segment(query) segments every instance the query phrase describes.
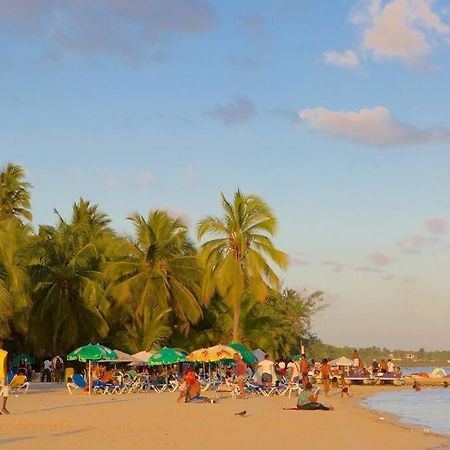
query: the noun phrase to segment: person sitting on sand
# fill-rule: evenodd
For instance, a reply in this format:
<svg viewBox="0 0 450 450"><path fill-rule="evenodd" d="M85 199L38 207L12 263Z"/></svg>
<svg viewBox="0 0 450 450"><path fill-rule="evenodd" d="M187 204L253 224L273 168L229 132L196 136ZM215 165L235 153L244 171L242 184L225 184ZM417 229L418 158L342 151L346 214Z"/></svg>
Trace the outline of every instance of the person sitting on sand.
<svg viewBox="0 0 450 450"><path fill-rule="evenodd" d="M312 391L312 385L309 381L305 383L305 387L298 397L297 402L297 409L302 410L331 410L334 408L328 405L324 405L318 402L318 389L314 394Z"/></svg>
<svg viewBox="0 0 450 450"><path fill-rule="evenodd" d="M187 390L188 388L185 374L183 374L180 381L179 388L179 396L177 400L178 403L183 400L185 402L186 402L187 396Z"/></svg>
<svg viewBox="0 0 450 450"><path fill-rule="evenodd" d="M193 401L205 403L215 403L214 399L211 399L205 396L201 396L201 386L199 381L196 377L194 384L189 388L188 397L188 401L191 402Z"/></svg>
<svg viewBox="0 0 450 450"><path fill-rule="evenodd" d="M331 387L334 389L339 389L339 384L338 377L334 376L333 376L331 380Z"/></svg>

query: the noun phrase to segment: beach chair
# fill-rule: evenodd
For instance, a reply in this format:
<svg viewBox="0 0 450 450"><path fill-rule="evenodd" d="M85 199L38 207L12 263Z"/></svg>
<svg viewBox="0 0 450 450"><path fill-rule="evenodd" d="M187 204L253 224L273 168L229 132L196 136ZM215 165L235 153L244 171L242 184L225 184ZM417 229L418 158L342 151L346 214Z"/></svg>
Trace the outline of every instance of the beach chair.
<svg viewBox="0 0 450 450"><path fill-rule="evenodd" d="M27 377L24 375L14 375L9 385L10 391L11 393L16 395L16 394L20 393L27 394L29 387L30 383L27 381Z"/></svg>
<svg viewBox="0 0 450 450"><path fill-rule="evenodd" d="M218 385L215 391L215 394L216 398L221 398L223 395L228 394L234 399L238 397L240 393L238 385L227 380L225 380L225 382L221 384Z"/></svg>
<svg viewBox="0 0 450 450"><path fill-rule="evenodd" d="M300 383L296 382L289 382L288 393L288 398L291 398L293 392L297 391L297 395L299 395L301 391Z"/></svg>
<svg viewBox="0 0 450 450"><path fill-rule="evenodd" d="M72 389L74 390L81 389L79 388L84 389L87 387L87 383L83 376L80 374L74 374L72 377L72 382L70 382L66 383L66 385L70 395L72 395Z"/></svg>

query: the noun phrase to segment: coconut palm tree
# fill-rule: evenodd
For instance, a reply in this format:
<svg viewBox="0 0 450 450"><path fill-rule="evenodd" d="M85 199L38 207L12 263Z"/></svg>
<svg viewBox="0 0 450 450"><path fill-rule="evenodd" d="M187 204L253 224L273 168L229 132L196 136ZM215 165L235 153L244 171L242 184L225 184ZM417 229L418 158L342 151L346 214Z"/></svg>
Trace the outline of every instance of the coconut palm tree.
<svg viewBox="0 0 450 450"><path fill-rule="evenodd" d="M95 241L87 242L84 234L71 225L61 220L56 227L41 226L32 248L33 258L29 266L30 278L34 287L32 294L33 298L33 307L30 322L30 330L36 346L42 348L51 349L54 353L66 351L78 344L97 341L107 335L109 329L106 319L109 304L105 295L101 262Z"/></svg>
<svg viewBox="0 0 450 450"><path fill-rule="evenodd" d="M205 270L203 286L204 300L209 301L216 292L227 301L233 309L233 327L232 336L233 340L239 340L239 326L240 308L244 293L248 291L261 302L267 297L270 287L277 288L279 284L279 280L270 263L283 269L287 267L288 259L285 253L275 248L271 238L276 233L277 221L272 209L259 197L255 195L245 195L237 191L231 204L222 193L222 204L224 211L224 216L220 218L208 216L201 220L198 226L197 233L199 241L205 240L201 245L200 260Z"/></svg>
<svg viewBox="0 0 450 450"><path fill-rule="evenodd" d="M26 271L27 257L27 250L31 234L31 227L23 225L13 218L0 221L0 338L8 338L12 330L14 330L22 335L26 333L29 302L29 282Z"/></svg>
<svg viewBox="0 0 450 450"><path fill-rule="evenodd" d="M0 171L0 220L2 220L13 217L20 219L32 220L32 215L30 210L31 206L31 196L30 194L31 184L24 181L25 175L25 171L20 165L13 163L7 163Z"/></svg>
<svg viewBox="0 0 450 450"><path fill-rule="evenodd" d="M147 219L137 214L129 218L135 229L135 237L133 241L122 239L122 259L107 264L106 273L109 279L113 280L108 291L118 305L131 305L135 319L135 326L141 336L145 335L150 324L149 317L155 317L170 308L172 325L178 326L186 334L191 326L200 319L202 312L198 299L200 295L200 278L201 274L194 247L188 236L187 226L179 219L172 218L167 212L158 210L149 213ZM164 321L170 316L164 314Z"/></svg>

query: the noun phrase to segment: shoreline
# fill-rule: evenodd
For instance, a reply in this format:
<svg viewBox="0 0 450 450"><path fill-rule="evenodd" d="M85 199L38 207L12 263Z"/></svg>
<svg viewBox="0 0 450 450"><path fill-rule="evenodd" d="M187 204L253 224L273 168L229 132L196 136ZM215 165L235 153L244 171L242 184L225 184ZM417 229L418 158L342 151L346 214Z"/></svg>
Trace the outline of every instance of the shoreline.
<svg viewBox="0 0 450 450"><path fill-rule="evenodd" d="M391 423L407 430L413 429L414 430L425 433L424 429L429 429L426 433L428 435L432 435L450 440L450 434L446 434L431 430L427 425L420 425L402 421L403 417L401 415L386 411L366 406L363 403L367 398L375 396L383 392L385 390L379 390L378 392L370 393L361 397L359 400L360 407L374 414L379 421L382 416L384 422ZM410 391L410 386L391 386L385 391ZM437 389L437 386L429 386L428 389Z"/></svg>
<svg viewBox="0 0 450 450"><path fill-rule="evenodd" d="M72 449L90 446L107 450L135 448L145 446L154 449L200 449L251 450L305 448L318 450L329 447L336 448L336 443L346 441L346 450L376 450L380 448L392 450L417 450L450 448L450 437L443 435L422 432L420 428L403 424L383 412L384 422L378 419L377 412L362 405L364 399L387 388L356 386L351 388L352 398L341 399L339 390L327 399L320 397L321 402L333 404L335 411L283 411L284 407L295 406L296 398L254 396L244 400L225 398L214 404L180 404L176 403L177 393L146 393L117 396L88 396L79 391L70 397L65 387L41 390L32 386L29 394L10 398L11 416L0 416L0 447L20 449ZM248 411L244 418L234 414L243 410ZM208 397L213 397L213 393L207 392Z"/></svg>

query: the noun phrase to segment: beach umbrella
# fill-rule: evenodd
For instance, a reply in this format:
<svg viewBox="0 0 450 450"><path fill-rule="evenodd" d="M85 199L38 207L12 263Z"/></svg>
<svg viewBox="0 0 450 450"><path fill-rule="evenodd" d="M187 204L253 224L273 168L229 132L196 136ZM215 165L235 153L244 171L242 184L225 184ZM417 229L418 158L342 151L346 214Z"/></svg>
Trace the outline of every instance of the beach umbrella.
<svg viewBox="0 0 450 450"><path fill-rule="evenodd" d="M186 361L187 353L179 349L171 348L164 347L149 357L148 362L149 366L164 365L169 365L177 363Z"/></svg>
<svg viewBox="0 0 450 450"><path fill-rule="evenodd" d="M200 349L190 353L186 358L187 361L196 362L214 362L223 360L228 359L233 359L236 352L235 349L228 346L222 345L217 345L212 347Z"/></svg>
<svg viewBox="0 0 450 450"><path fill-rule="evenodd" d="M353 360L348 358L344 356L341 357L336 359L329 362L329 365L334 366L344 366L346 367L353 366Z"/></svg>
<svg viewBox="0 0 450 450"><path fill-rule="evenodd" d="M84 362L88 361L89 365L88 373L88 377L89 395L91 394L91 361L109 360L107 361L113 360L118 358L117 353L105 346L98 344L89 344L85 346L80 347L67 355L67 360L70 361L78 360L79 361Z"/></svg>
<svg viewBox="0 0 450 450"><path fill-rule="evenodd" d="M34 364L35 362L35 358L27 354L19 354L14 357L11 362L12 367L18 367L21 359L23 358L25 360L26 364Z"/></svg>
<svg viewBox="0 0 450 450"><path fill-rule="evenodd" d="M253 350L251 353L256 357L257 361L261 361L265 359L265 357L266 353L262 350L258 348L258 349Z"/></svg>
<svg viewBox="0 0 450 450"><path fill-rule="evenodd" d="M254 364L258 361L257 359L252 353L249 349L242 344L237 342L232 342L227 345L232 348L241 354L242 358L246 364L250 364L248 365Z"/></svg>
<svg viewBox="0 0 450 450"><path fill-rule="evenodd" d="M116 349L113 351L117 354L117 358L112 360L108 359L104 360L100 360L99 362L121 363L121 362L125 363L126 362L136 362L138 361L135 357L131 355Z"/></svg>

